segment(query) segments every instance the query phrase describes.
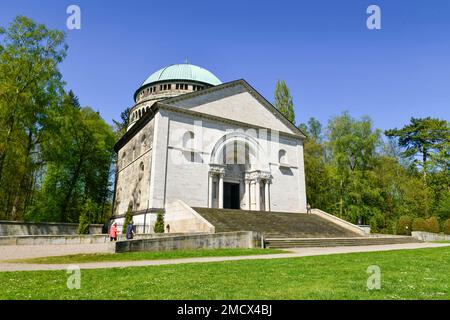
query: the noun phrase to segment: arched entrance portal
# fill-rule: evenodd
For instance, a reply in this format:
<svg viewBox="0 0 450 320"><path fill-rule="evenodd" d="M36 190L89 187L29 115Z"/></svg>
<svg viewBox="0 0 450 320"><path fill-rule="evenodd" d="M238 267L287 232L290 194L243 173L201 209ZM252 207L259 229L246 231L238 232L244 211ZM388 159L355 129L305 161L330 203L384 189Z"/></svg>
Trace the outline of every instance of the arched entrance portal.
<svg viewBox="0 0 450 320"><path fill-rule="evenodd" d="M234 132L223 136L216 144L211 154L209 175L208 202L208 206L212 208L221 208L251 210L264 211L270 211L270 189L271 177L267 158L261 147L254 138L244 133L238 132Z"/></svg>

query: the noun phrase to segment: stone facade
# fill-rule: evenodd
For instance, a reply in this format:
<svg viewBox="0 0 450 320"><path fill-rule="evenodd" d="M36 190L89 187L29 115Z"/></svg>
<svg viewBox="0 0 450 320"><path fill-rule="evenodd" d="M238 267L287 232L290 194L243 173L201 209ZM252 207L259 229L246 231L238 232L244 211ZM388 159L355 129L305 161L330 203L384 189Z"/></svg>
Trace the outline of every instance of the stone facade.
<svg viewBox="0 0 450 320"><path fill-rule="evenodd" d="M171 224L180 232L212 232L211 228L183 206L194 207L228 208L263 211L296 212L306 212L306 201L303 154L304 135L249 85L243 79L228 83L173 96L154 102L130 128L116 146L118 156L114 210L114 216L119 219L130 207L135 214L135 220L142 220L141 214L166 210L166 223ZM141 105L146 98L142 96L132 110ZM185 227L180 224L183 220L187 221Z"/></svg>
<svg viewBox="0 0 450 320"><path fill-rule="evenodd" d="M150 183L152 160L153 141L154 131L154 121L151 120L122 148L118 154L116 176L117 182L114 201L114 215L118 215L123 214L127 211L129 207L134 211L146 210L148 206Z"/></svg>

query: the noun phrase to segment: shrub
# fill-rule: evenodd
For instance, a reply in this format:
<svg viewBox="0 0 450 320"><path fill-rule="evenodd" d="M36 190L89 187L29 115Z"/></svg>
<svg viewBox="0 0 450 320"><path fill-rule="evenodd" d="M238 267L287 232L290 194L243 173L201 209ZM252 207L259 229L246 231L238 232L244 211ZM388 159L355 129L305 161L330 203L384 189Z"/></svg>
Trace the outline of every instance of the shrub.
<svg viewBox="0 0 450 320"><path fill-rule="evenodd" d="M131 207L129 207L125 215L124 224L122 230L122 234L126 234L127 227L132 221L133 220L132 211Z"/></svg>
<svg viewBox="0 0 450 320"><path fill-rule="evenodd" d="M427 231L428 229L427 222L425 219L421 218L415 218L412 224L412 231Z"/></svg>
<svg viewBox="0 0 450 320"><path fill-rule="evenodd" d="M440 227L439 222L436 217L429 217L431 218L427 219L426 224L427 229L426 231L433 233L440 233Z"/></svg>
<svg viewBox="0 0 450 320"><path fill-rule="evenodd" d="M371 217L369 224L370 222L370 225L372 232L381 232L381 230L385 229L385 220L383 215L378 213Z"/></svg>
<svg viewBox="0 0 450 320"><path fill-rule="evenodd" d="M438 203L436 210L436 214L438 218L442 221L449 219L450 219L450 191L445 191L441 196L441 198Z"/></svg>
<svg viewBox="0 0 450 320"><path fill-rule="evenodd" d="M164 213L161 211L159 211L157 215L157 219L154 228L154 232L157 233L164 233Z"/></svg>
<svg viewBox="0 0 450 320"><path fill-rule="evenodd" d="M89 199L87 199L82 208L82 211L79 217L79 225L77 231L78 234L89 234L90 217L91 215L90 214L94 208L94 206L93 202Z"/></svg>
<svg viewBox="0 0 450 320"><path fill-rule="evenodd" d="M406 216L401 216L398 221L396 228L396 233L400 235L409 235L411 234L412 226L412 218L409 216L408 216L404 215Z"/></svg>
<svg viewBox="0 0 450 320"><path fill-rule="evenodd" d="M445 234L450 235L450 219L447 219L444 223L444 232Z"/></svg>

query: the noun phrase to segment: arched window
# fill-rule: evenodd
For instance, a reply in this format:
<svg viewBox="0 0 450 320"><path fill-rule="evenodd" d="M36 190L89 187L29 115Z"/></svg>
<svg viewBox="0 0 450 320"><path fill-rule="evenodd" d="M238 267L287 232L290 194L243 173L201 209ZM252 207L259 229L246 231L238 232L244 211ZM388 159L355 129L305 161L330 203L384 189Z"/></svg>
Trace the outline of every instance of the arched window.
<svg viewBox="0 0 450 320"><path fill-rule="evenodd" d="M284 165L288 164L288 160L287 153L285 150L281 149L280 151L279 149L279 163Z"/></svg>
<svg viewBox="0 0 450 320"><path fill-rule="evenodd" d="M192 131L188 131L184 133L183 138L183 148L188 148L192 149L194 146L194 134Z"/></svg>
<svg viewBox="0 0 450 320"><path fill-rule="evenodd" d="M194 134L192 131L188 131L184 133L183 138L183 148L186 149L190 149L189 156L191 162L195 162L195 152L193 151L194 147Z"/></svg>
<svg viewBox="0 0 450 320"><path fill-rule="evenodd" d="M141 138L141 145L143 149L144 151L147 145L146 136L144 133Z"/></svg>

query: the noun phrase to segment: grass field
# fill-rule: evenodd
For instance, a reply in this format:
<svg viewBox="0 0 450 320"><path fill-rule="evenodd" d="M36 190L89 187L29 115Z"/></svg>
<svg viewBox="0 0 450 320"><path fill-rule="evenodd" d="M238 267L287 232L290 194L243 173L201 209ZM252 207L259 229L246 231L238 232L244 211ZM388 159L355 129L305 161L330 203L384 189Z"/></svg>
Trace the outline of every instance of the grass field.
<svg viewBox="0 0 450 320"><path fill-rule="evenodd" d="M66 284L68 275L63 271L14 272L0 273L1 286L0 299L450 299L450 247L439 248L331 255L299 258L237 261L112 269L81 270L81 290L68 290ZM367 268L372 265L378 265L381 270L381 290L367 290Z"/></svg>
<svg viewBox="0 0 450 320"><path fill-rule="evenodd" d="M7 262L33 263L36 264L71 264L78 263L101 262L124 261L154 260L187 258L200 257L210 257L233 256L254 255L286 253L286 251L274 249L256 249L210 249L188 250L167 251L159 252L136 252L115 254L111 253L95 254L82 254L61 256L47 257L19 260L12 260Z"/></svg>

